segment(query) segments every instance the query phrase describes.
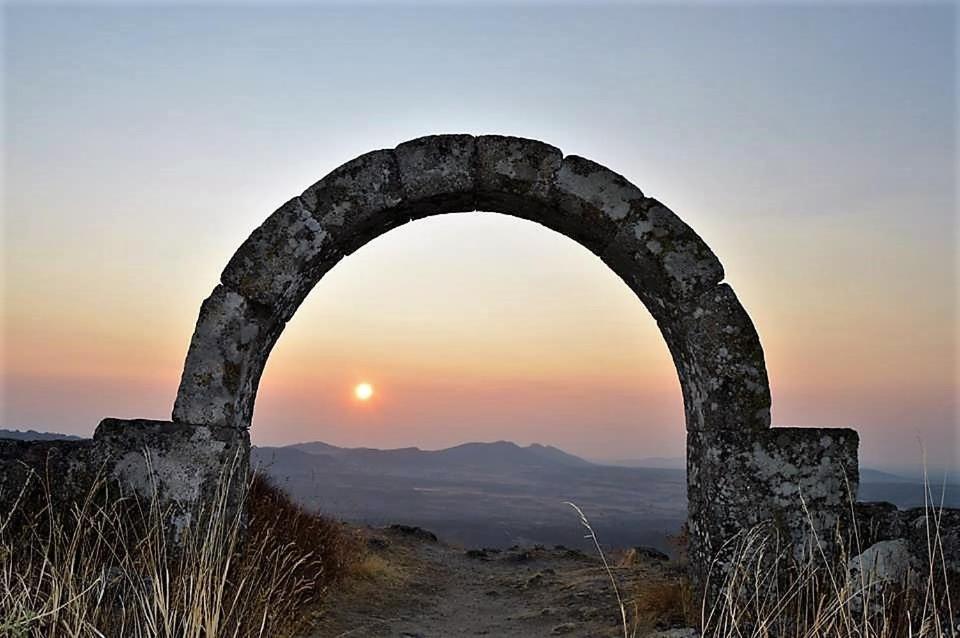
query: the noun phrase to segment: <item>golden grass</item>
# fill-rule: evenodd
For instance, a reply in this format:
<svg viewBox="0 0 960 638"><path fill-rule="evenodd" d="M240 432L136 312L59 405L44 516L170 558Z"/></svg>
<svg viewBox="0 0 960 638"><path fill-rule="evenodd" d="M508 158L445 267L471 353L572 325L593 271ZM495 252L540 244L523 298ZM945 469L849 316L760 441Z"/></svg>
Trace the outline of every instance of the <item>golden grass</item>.
<svg viewBox="0 0 960 638"><path fill-rule="evenodd" d="M337 522L305 512L261 477L234 477L225 472L214 501L198 513L183 531L182 544L173 548L163 525L167 513L160 510L156 499L145 501L117 493L115 485L103 479L96 481L85 500L59 512L46 484L47 506L29 512L21 508L0 517L0 636L21 637L244 638L257 636L292 637L309 625L311 615L322 603L328 588L345 575L359 555L361 543ZM243 481L241 509L227 506L233 480Z"/></svg>

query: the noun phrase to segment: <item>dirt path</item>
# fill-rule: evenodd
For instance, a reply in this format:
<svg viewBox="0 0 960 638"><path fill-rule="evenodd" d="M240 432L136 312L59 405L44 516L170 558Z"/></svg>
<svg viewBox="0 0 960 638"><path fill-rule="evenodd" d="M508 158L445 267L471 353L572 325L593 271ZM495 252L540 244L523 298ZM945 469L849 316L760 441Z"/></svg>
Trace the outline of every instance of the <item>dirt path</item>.
<svg viewBox="0 0 960 638"><path fill-rule="evenodd" d="M560 635L597 638L622 636L619 608L607 575L597 558L563 548L466 551L431 539L422 530L376 532L370 536L370 551L361 576L332 597L330 608L321 619L313 638L362 637L449 638L459 636L530 637ZM662 574L665 567L655 561L630 566L634 578L646 572Z"/></svg>

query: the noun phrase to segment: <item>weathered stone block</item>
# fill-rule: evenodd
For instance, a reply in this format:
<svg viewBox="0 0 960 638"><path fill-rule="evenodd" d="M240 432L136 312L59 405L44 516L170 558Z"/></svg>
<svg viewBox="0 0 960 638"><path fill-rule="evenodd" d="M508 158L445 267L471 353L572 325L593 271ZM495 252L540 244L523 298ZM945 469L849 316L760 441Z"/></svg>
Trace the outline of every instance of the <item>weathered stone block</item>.
<svg viewBox="0 0 960 638"><path fill-rule="evenodd" d="M477 168L476 181L476 210L498 212L532 220L556 229L562 228L561 215L552 202L552 193L557 174L563 160L563 153L553 146L534 140L506 136L487 135L476 137Z"/></svg>
<svg viewBox="0 0 960 638"><path fill-rule="evenodd" d="M247 430L218 426L202 426L164 421L108 419L101 421L94 435L97 457L108 469L109 475L127 489L145 499L156 499L162 511L167 511L174 540L196 516L200 507L213 508L217 503L224 503L228 516L236 513L248 481L249 463L249 436Z"/></svg>
<svg viewBox="0 0 960 638"><path fill-rule="evenodd" d="M332 235L337 249L340 253L349 254L362 245L390 229L411 220L410 214L401 207L403 196L397 154L391 148L367 153L340 166L304 192L300 197L307 210L311 211L323 229Z"/></svg>
<svg viewBox="0 0 960 638"><path fill-rule="evenodd" d="M251 300L273 308L278 317L285 321L290 318L305 296L322 275L335 265L344 254L335 244L332 236L303 204L302 199L296 196L272 214L241 246L231 259L222 274L221 281L225 286Z"/></svg>
<svg viewBox="0 0 960 638"><path fill-rule="evenodd" d="M85 496L95 480L98 469L92 453L93 445L92 440L68 441L38 441L16 440L0 438L0 524L10 514L16 511L27 517L43 511L48 505L60 511L64 511Z"/></svg>
<svg viewBox="0 0 960 638"><path fill-rule="evenodd" d="M609 244L602 256L604 260L638 295L655 315L665 306L671 306L695 297L714 286L723 279L724 271L718 259L702 239L672 211L655 199L645 199L631 208L630 216L621 226L617 235Z"/></svg>
<svg viewBox="0 0 960 638"><path fill-rule="evenodd" d="M399 145L395 149L403 195L403 204L412 217L416 218L438 213L467 212L475 210L476 143L474 136L458 134L422 137Z"/></svg>
<svg viewBox="0 0 960 638"><path fill-rule="evenodd" d="M859 438L854 430L826 428L774 428L755 432L717 431L688 431L687 461L691 565L696 570L706 570L716 558L723 567L724 543L759 524L772 521L783 537L792 543L798 558L806 555L817 541L828 556L851 529L851 511L859 480L857 453ZM706 573L700 572L701 583Z"/></svg>
<svg viewBox="0 0 960 638"><path fill-rule="evenodd" d="M640 207L645 198L641 191L622 176L594 162L575 155L569 155L564 158L557 174L552 192L553 205L560 211L557 230L571 237L596 254L601 256L629 218L640 215Z"/></svg>
<svg viewBox="0 0 960 638"><path fill-rule="evenodd" d="M227 425L237 427L248 427L252 416L253 405L260 377L268 355L285 324L273 315L272 309L257 304L223 286L217 286L208 299L203 302L188 352L173 413L173 421L203 425Z"/></svg>
<svg viewBox="0 0 960 638"><path fill-rule="evenodd" d="M771 398L762 347L752 322L728 284L720 284L689 303L668 313L661 313L658 323L670 349L681 381L688 429L763 430L769 427Z"/></svg>

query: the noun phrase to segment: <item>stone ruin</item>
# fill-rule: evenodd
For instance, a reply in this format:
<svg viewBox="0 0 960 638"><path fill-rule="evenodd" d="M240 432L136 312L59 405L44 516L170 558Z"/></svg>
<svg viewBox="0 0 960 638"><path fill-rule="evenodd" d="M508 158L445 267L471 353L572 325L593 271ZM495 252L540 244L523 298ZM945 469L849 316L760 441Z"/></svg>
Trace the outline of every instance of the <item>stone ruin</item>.
<svg viewBox="0 0 960 638"><path fill-rule="evenodd" d="M0 510L7 506L32 467L62 477L63 497L82 488L93 467L106 467L110 475L141 495L153 492L177 509L170 524L175 529L187 523L196 506L207 498L226 464L237 463L246 472L250 446L248 433L260 376L273 345L311 288L339 261L379 235L412 220L453 212L492 211L534 221L577 241L605 262L632 289L656 320L676 365L686 409L690 578L702 587L712 562L728 542L755 525L772 521L800 553L819 542L828 553L838 530L850 529L855 513L869 543L906 542L925 551L926 541L917 537L914 512L901 512L885 504L853 504L858 486L858 434L852 429L770 427L771 398L763 351L756 329L725 278L721 263L699 236L668 208L608 168L539 141L504 136L440 135L415 139L391 149L373 151L344 164L270 215L229 260L218 284L201 306L170 421L104 419L91 441L32 443L0 440ZM960 540L957 533L946 537L948 554L960 558Z"/></svg>

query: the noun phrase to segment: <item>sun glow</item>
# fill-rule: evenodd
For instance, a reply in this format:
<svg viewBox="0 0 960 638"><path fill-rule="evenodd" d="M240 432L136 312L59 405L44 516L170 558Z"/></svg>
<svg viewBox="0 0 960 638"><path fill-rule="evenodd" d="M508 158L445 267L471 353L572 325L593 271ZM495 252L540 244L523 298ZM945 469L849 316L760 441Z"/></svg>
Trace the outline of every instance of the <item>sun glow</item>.
<svg viewBox="0 0 960 638"><path fill-rule="evenodd" d="M367 401L373 396L374 390L371 384L364 382L356 385L354 389L355 398L361 401Z"/></svg>

